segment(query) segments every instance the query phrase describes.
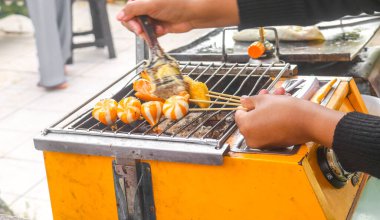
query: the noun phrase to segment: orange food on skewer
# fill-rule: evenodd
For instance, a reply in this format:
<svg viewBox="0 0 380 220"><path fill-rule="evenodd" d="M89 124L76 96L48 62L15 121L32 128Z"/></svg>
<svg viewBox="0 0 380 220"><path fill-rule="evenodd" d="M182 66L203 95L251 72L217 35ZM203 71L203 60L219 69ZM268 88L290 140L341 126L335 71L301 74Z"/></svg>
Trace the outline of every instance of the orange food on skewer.
<svg viewBox="0 0 380 220"><path fill-rule="evenodd" d="M149 76L149 74L144 70L140 73L140 77L143 79L147 80L151 82L152 80L151 76Z"/></svg>
<svg viewBox="0 0 380 220"><path fill-rule="evenodd" d="M151 93L152 89L152 85L151 82L145 79L139 79L133 82L133 88L136 92L147 93Z"/></svg>
<svg viewBox="0 0 380 220"><path fill-rule="evenodd" d="M257 41L253 43L248 47L248 54L251 58L256 59L260 57L264 54L266 49L265 48L264 44L262 42L258 41Z"/></svg>
<svg viewBox="0 0 380 220"><path fill-rule="evenodd" d="M93 109L92 114L92 115L95 119L108 126L114 124L117 120L117 108L118 104L115 100L111 99L105 99L98 102Z"/></svg>
<svg viewBox="0 0 380 220"><path fill-rule="evenodd" d="M141 113L142 115L151 126L152 126L156 125L159 121L162 115L162 113L163 103L159 101L150 101L143 104L142 103L141 109Z"/></svg>
<svg viewBox="0 0 380 220"><path fill-rule="evenodd" d="M173 120L177 120L183 117L188 113L189 109L188 99L185 97L177 95L175 96L173 96L166 100L163 106L163 112L166 118Z"/></svg>
<svg viewBox="0 0 380 220"><path fill-rule="evenodd" d="M133 83L133 89L136 91L135 96L140 99L144 101L160 101L164 102L165 100L157 96L152 93L153 89L153 86L151 82L145 79L139 79L134 82Z"/></svg>
<svg viewBox="0 0 380 220"><path fill-rule="evenodd" d="M183 91L179 93L178 96L182 96L183 97L187 100L190 99L190 95L187 91Z"/></svg>
<svg viewBox="0 0 380 220"><path fill-rule="evenodd" d="M139 119L141 114L141 102L137 99L134 97L126 97L128 98L124 98L119 102L117 110L117 114L120 120L127 124L129 124Z"/></svg>
<svg viewBox="0 0 380 220"><path fill-rule="evenodd" d="M184 80L188 85L190 96L191 99L198 100L210 101L210 97L208 96L209 92L206 84L202 82L196 81L192 79L188 76L184 76ZM201 108L207 108L209 107L209 103L205 103L197 102L195 103Z"/></svg>
<svg viewBox="0 0 380 220"><path fill-rule="evenodd" d="M158 97L152 94L148 94L137 92L136 91L135 96L138 98L144 101L158 101L162 102L165 100L163 99Z"/></svg>

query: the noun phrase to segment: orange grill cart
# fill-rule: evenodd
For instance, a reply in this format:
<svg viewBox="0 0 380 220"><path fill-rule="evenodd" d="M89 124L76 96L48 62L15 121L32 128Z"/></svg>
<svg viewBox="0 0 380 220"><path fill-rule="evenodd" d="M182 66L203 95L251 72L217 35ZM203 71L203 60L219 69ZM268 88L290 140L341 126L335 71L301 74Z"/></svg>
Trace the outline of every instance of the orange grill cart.
<svg viewBox="0 0 380 220"><path fill-rule="evenodd" d="M130 82L136 79L140 65L63 119L44 131L41 135L35 138L36 149L43 150L54 219L157 219L161 220L196 219L343 219L350 217L367 177L359 173L347 173L342 169L331 151L314 143L309 143L280 150L254 150L246 146L233 121L233 112L221 112L222 116L215 121L204 117L190 125L186 124L176 127L179 122L165 124L171 127L161 134L155 133L141 121L131 125L124 125L118 122L116 131L99 124L91 118L91 108L96 100L112 96L118 100L127 95L132 95ZM293 89L300 91L309 83L317 81L321 86L333 78L329 77L308 77L294 76L297 70L291 65L218 64L189 63L181 65L183 72L196 79L205 82L211 90L236 95L255 94L262 88L273 87L296 82L301 78L303 83ZM320 103L326 107L346 112L352 111L367 112L353 78L338 76L336 81ZM197 129L206 129L205 134L199 131L191 132L191 125ZM181 135L187 128L189 132ZM179 130L186 126L185 130Z"/></svg>

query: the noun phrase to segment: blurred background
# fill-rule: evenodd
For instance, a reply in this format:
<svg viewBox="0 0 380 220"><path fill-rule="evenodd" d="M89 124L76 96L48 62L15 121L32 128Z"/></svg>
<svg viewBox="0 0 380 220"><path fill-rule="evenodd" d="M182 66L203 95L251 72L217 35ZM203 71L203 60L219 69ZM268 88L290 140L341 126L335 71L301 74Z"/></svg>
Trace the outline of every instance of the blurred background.
<svg viewBox="0 0 380 220"><path fill-rule="evenodd" d="M107 45L103 48L89 45L79 49L74 49L72 64L65 65L65 73L67 88L49 90L37 86L40 78L36 44L34 36L35 30L23 0L0 0L0 137L1 141L0 150L0 214L7 214L29 219L52 219L50 203L42 152L34 149L32 138L38 134L46 127L61 118L67 113L128 71L135 63L135 36L124 28L116 19L116 15L121 9L125 1L108 0L107 6L108 18L116 57L111 59ZM93 18L91 12L89 2L84 0L78 0L73 3L72 12L73 32L85 32L92 29ZM197 30L184 34L166 36L160 39L165 50L171 50L182 46L191 42L195 39L209 33L212 29ZM94 34L73 37L76 44L89 42L95 40Z"/></svg>
<svg viewBox="0 0 380 220"><path fill-rule="evenodd" d="M35 150L33 140L44 129L59 119L129 71L141 57L135 57L142 53L136 52L136 36L127 30L115 19L117 14L125 4L125 0L56 0L63 5L49 5L53 0L0 0L0 220L6 215L20 218L41 220L52 219L51 207L42 151ZM380 12L373 17L346 18L344 27L341 20L317 25L326 38L322 40L306 41L302 39L298 42L281 42L282 58L288 62L295 62L300 59L300 74L309 75L325 75L354 76L362 93L366 99L371 98L377 102L371 110L372 114L379 114L379 101L371 96L380 96ZM225 41L221 40L224 33L221 29L201 29L182 34L169 34L159 39L164 50L179 55L186 60L203 60L204 53L212 53L208 57L220 61L223 46L229 58L248 57L246 51L251 42L246 40L239 41L235 30L226 31ZM359 206L356 219L364 219L359 215L370 208L379 211L377 201L380 194L380 181L371 178L364 195L373 200L366 200ZM327 59L322 63L314 58ZM239 38L245 38L244 32Z"/></svg>

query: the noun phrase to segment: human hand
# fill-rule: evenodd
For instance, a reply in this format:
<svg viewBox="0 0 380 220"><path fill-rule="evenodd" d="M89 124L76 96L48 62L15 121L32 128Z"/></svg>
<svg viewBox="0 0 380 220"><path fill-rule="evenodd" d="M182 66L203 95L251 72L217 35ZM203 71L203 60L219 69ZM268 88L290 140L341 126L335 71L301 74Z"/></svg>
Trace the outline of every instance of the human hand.
<svg viewBox="0 0 380 220"><path fill-rule="evenodd" d="M117 16L118 20L131 31L141 36L143 34L143 30L136 16L145 15L155 19L155 29L158 36L168 33L177 33L186 32L194 28L221 27L235 25L239 24L239 18L237 0L165 0L129 0L121 12Z"/></svg>
<svg viewBox="0 0 380 220"><path fill-rule="evenodd" d="M260 95L249 97L242 97L241 102L243 107L249 109L246 111L238 110L235 115L235 120L241 133L244 137L248 146L257 148L272 147L282 147L305 143L309 141L317 142L327 146L331 146L336 125L344 115L344 113L328 109L312 102L288 96L278 96L285 93L283 90L276 90L275 95L270 95L264 90Z"/></svg>
<svg viewBox="0 0 380 220"><path fill-rule="evenodd" d="M286 92L286 90L282 87L278 87L280 88L276 88L273 92L274 95L286 95L290 96L290 94ZM270 93L267 89L263 89L259 91L259 95L261 95L270 94Z"/></svg>

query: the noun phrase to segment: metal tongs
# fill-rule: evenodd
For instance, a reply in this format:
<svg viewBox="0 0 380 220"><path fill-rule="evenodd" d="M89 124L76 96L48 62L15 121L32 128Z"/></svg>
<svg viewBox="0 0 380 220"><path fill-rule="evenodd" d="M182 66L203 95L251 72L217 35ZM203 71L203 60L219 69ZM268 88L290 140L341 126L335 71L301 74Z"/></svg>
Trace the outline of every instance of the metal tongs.
<svg viewBox="0 0 380 220"><path fill-rule="evenodd" d="M142 26L145 33L145 40L148 45L150 49L150 56L145 68L146 71L152 80L154 86L153 93L158 96L165 99L169 98L170 96L179 94L183 91L186 91L186 87L183 81L183 78L177 61L166 53L164 52L159 44L154 28L153 20L147 16L143 15L139 17Z"/></svg>

